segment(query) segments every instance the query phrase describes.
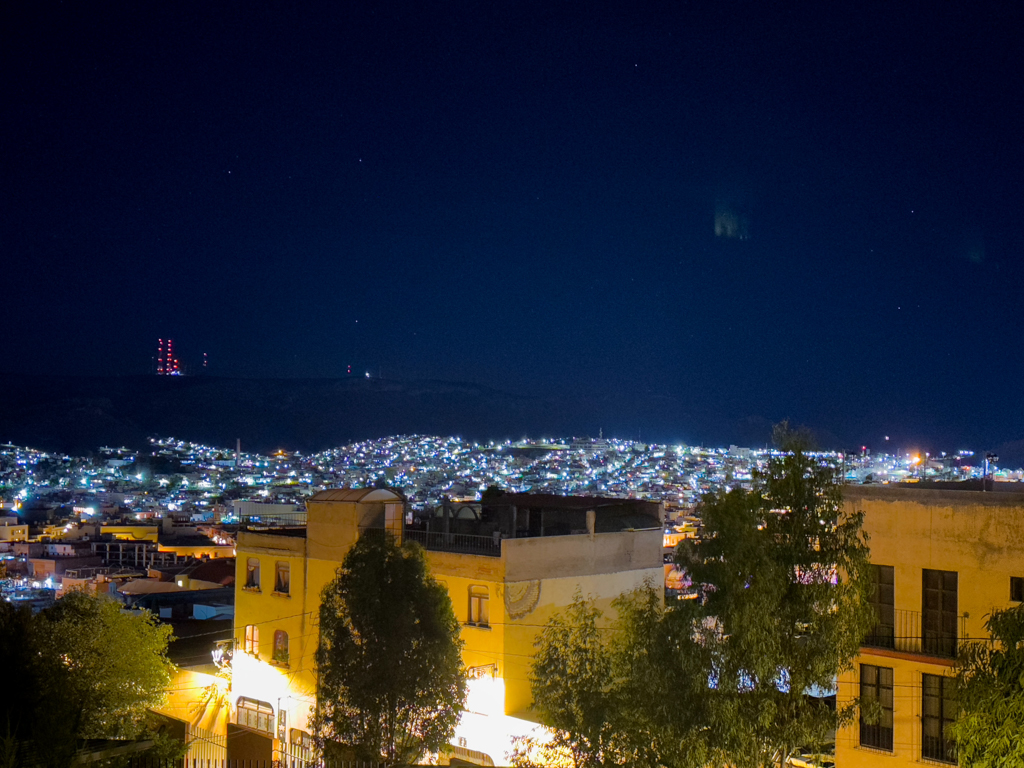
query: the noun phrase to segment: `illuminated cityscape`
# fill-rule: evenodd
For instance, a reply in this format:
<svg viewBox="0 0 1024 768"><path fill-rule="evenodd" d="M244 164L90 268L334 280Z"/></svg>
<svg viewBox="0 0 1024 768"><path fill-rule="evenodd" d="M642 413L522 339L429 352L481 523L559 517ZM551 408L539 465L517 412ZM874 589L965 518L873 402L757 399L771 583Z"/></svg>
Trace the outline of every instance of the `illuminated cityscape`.
<svg viewBox="0 0 1024 768"><path fill-rule="evenodd" d="M122 3L17 2L0 5L0 58L4 71L3 342L0 401L0 645L7 665L0 705L0 768L119 764L139 768L396 768L407 765L555 768L846 768L1024 764L1024 354L1024 200L1022 135L1024 6L1019 3L864 4L680 3Z"/></svg>
<svg viewBox="0 0 1024 768"><path fill-rule="evenodd" d="M74 508L115 507L125 516L179 515L209 522L229 514L231 500L302 504L305 498L331 487L361 488L385 485L399 489L414 509L437 505L442 499L475 499L492 484L515 493L550 493L562 495L594 495L662 501L671 507L693 507L703 494L727 488L749 486L753 472L762 467L772 451L742 447L714 448L679 445L656 445L616 439L543 439L481 444L440 436L393 436L306 455L286 451L262 455L168 438L153 440L149 452L100 446L94 457L71 457L10 445L0 445L0 498L6 510L44 509L73 518ZM865 453L821 453L822 458L840 466L848 483L872 483L979 480L985 476L996 482L1024 481L1024 471L985 463L968 450L933 456L921 453L877 454Z"/></svg>

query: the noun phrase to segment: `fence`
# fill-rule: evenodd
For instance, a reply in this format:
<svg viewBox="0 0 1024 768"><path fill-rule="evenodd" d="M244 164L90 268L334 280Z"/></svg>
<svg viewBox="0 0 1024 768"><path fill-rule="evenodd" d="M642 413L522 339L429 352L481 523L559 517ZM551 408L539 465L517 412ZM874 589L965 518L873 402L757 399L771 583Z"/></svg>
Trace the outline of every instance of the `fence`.
<svg viewBox="0 0 1024 768"><path fill-rule="evenodd" d="M405 529L403 534L405 538L419 543L428 550L466 553L497 557L501 557L501 539L491 536L455 533L450 533L409 529Z"/></svg>
<svg viewBox="0 0 1024 768"><path fill-rule="evenodd" d="M142 756L129 758L127 768L389 768L384 763L357 761L308 761L283 756L278 759L262 760L240 760L187 758L176 760L167 759L163 760ZM390 768L405 768L402 766L393 766Z"/></svg>
<svg viewBox="0 0 1024 768"><path fill-rule="evenodd" d="M294 528L304 528L307 524L307 510L296 510L291 512L266 513L251 515L242 515L240 519L240 526L242 530L253 531L267 531Z"/></svg>
<svg viewBox="0 0 1024 768"><path fill-rule="evenodd" d="M190 766L207 765L213 763L226 761L227 755L227 737L187 723L185 740L188 747L184 763Z"/></svg>

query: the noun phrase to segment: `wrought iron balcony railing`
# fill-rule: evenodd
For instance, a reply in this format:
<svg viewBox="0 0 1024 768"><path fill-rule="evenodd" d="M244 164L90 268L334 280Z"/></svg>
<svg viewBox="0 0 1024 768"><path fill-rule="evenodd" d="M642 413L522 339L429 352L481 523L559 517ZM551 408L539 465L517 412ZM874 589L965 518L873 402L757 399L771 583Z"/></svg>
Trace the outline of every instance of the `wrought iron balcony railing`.
<svg viewBox="0 0 1024 768"><path fill-rule="evenodd" d="M921 612L895 609L892 623L879 623L865 639L862 643L863 647L888 649L901 652L948 658L955 657L960 643L966 639L966 618L962 616L955 616L955 626L948 620L952 617L926 617Z"/></svg>

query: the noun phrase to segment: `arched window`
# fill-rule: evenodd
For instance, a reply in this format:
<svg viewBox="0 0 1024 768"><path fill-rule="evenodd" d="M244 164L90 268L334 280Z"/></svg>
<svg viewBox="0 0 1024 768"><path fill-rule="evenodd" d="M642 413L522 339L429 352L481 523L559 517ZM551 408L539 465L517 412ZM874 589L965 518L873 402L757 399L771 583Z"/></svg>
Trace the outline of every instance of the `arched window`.
<svg viewBox="0 0 1024 768"><path fill-rule="evenodd" d="M244 652L254 655L258 655L259 649L259 628L255 625L246 625L245 629L244 644Z"/></svg>
<svg viewBox="0 0 1024 768"><path fill-rule="evenodd" d="M275 571L275 586L274 591L279 594L290 594L290 564L286 561L277 561Z"/></svg>
<svg viewBox="0 0 1024 768"><path fill-rule="evenodd" d="M273 733L274 717L274 710L270 703L240 696L237 701L237 720L238 724L268 733Z"/></svg>
<svg viewBox="0 0 1024 768"><path fill-rule="evenodd" d="M469 590L469 597L468 624L479 627L489 627L489 592L487 587L483 586L472 586Z"/></svg>
<svg viewBox="0 0 1024 768"><path fill-rule="evenodd" d="M274 637L273 661L281 663L287 663L289 659L289 640L287 632L280 630L276 630Z"/></svg>
<svg viewBox="0 0 1024 768"><path fill-rule="evenodd" d="M260 590L260 562L259 558L252 557L247 559L247 565L245 587L247 589Z"/></svg>

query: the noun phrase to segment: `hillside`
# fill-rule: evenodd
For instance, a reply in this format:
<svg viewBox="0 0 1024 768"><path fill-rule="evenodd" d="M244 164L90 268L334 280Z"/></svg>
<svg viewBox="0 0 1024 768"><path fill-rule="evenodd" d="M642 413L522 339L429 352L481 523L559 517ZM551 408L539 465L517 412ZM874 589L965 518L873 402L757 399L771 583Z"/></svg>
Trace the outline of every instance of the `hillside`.
<svg viewBox="0 0 1024 768"><path fill-rule="evenodd" d="M451 434L478 440L549 436L595 435L602 427L607 435L648 439L752 440L763 443L769 432L767 420L755 419L742 424L697 424L679 401L655 396L611 398L541 398L520 396L472 384L431 381L404 382L365 378L256 380L213 377L65 377L0 374L0 440L71 453L83 453L102 445L143 446L150 435L173 436L214 445L232 446L238 437L249 450L267 451L282 448L315 451L357 440L402 433Z"/></svg>

